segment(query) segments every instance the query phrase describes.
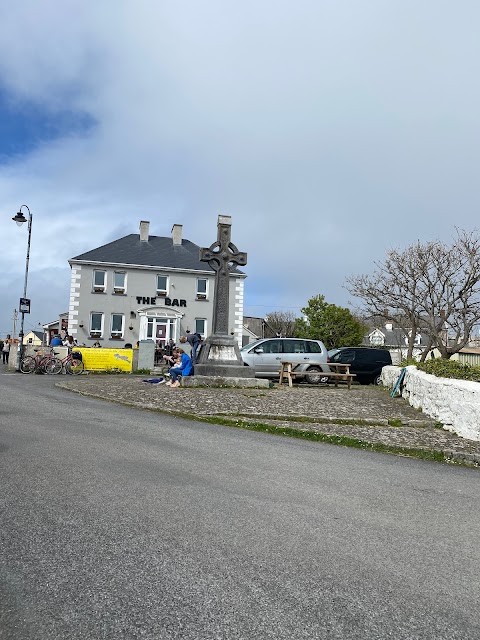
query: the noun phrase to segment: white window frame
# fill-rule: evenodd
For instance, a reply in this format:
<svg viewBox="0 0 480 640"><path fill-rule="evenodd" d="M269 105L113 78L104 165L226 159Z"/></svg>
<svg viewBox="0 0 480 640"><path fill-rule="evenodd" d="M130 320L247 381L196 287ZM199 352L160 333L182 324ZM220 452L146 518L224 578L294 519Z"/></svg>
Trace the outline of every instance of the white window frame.
<svg viewBox="0 0 480 640"><path fill-rule="evenodd" d="M110 334L112 338L121 339L123 339L124 335L125 323L125 315L122 313L113 313L111 314L110 323ZM114 331L113 328L113 322L114 316L120 316L121 318L121 329L119 332L118 330Z"/></svg>
<svg viewBox="0 0 480 640"><path fill-rule="evenodd" d="M200 334L204 340L207 334L207 319L205 318L195 318L195 333L200 333ZM203 323L203 331L199 330L199 327L198 322Z"/></svg>
<svg viewBox="0 0 480 640"><path fill-rule="evenodd" d="M91 312L90 315L89 332L91 337L103 337L104 329L104 313L102 312ZM100 324L100 330L93 329L93 316L100 316L101 321Z"/></svg>
<svg viewBox="0 0 480 640"><path fill-rule="evenodd" d="M196 299L199 300L206 300L208 299L209 291L209 279L207 278L197 278L196 281ZM205 291L199 291L199 283L200 281L205 282Z"/></svg>
<svg viewBox="0 0 480 640"><path fill-rule="evenodd" d="M169 286L169 276L164 274L157 274L156 277L156 296L159 297L166 297L168 296ZM165 289L160 289L158 286L158 278L160 277L165 278L165 280L166 284Z"/></svg>
<svg viewBox="0 0 480 640"><path fill-rule="evenodd" d="M95 269L93 270L92 281L92 288L93 292L98 293L105 293L107 286L107 274L106 270ZM102 285L98 284L95 283L97 273L102 273L104 274L103 283Z"/></svg>
<svg viewBox="0 0 480 640"><path fill-rule="evenodd" d="M113 278L113 292L116 294L125 294L127 289L127 273L124 271L114 271ZM123 286L116 286L115 281L115 279L117 275L124 275Z"/></svg>

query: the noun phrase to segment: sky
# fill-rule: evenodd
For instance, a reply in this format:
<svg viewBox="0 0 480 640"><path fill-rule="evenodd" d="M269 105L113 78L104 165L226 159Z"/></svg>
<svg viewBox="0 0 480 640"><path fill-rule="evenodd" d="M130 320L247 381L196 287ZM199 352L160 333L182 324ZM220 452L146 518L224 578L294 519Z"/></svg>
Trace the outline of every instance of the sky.
<svg viewBox="0 0 480 640"><path fill-rule="evenodd" d="M152 0L86 2L82 0L21 0L0 3L0 153L1 273L0 337L12 332L12 314L23 294L28 226L17 227L11 219L23 204L33 215L27 298L31 298L31 314L25 316L25 332L55 319L69 308L70 258L138 230L140 220L149 220L151 235L169 236L174 223L182 224L184 237L204 247L215 241L218 214L232 216L232 240L248 257L244 314L262 317L275 310L299 314L310 298L321 293L329 303L355 308L358 303L344 287L347 276L371 272L389 249L436 239L451 242L456 227L473 231L477 226L479 205L480 85L478 81L480 8L479 0L261 0L184 0L180 3Z"/></svg>

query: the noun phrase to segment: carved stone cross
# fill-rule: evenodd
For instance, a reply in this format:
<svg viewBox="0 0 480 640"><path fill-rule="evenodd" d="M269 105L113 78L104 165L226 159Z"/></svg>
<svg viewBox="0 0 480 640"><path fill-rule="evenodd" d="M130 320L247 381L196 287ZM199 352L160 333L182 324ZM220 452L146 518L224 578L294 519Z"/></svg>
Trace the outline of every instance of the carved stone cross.
<svg viewBox="0 0 480 640"><path fill-rule="evenodd" d="M239 252L237 248L231 241L231 216L219 215L217 226L217 241L208 248L200 248L200 260L208 263L216 273L214 297L213 322L213 335L229 335L229 300L230 272L236 265L243 266L247 264L247 253Z"/></svg>

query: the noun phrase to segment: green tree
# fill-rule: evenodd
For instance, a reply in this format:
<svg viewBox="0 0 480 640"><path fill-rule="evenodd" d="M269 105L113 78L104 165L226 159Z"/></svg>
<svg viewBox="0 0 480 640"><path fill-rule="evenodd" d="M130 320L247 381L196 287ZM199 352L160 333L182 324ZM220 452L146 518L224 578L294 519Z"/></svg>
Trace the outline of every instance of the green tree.
<svg viewBox="0 0 480 640"><path fill-rule="evenodd" d="M349 309L327 303L323 295L318 295L308 301L308 306L302 309L305 319L297 320L297 336L307 338L321 340L325 345L329 349L345 346L356 346L360 344L368 328L354 317Z"/></svg>

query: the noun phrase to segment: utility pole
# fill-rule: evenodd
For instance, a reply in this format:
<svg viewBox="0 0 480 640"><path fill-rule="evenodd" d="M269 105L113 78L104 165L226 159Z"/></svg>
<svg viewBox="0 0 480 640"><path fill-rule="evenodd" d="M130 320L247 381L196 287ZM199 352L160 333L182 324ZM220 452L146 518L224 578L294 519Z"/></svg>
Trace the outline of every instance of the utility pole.
<svg viewBox="0 0 480 640"><path fill-rule="evenodd" d="M16 309L14 309L13 314L12 321L13 319L13 328L12 339L15 339L16 335L16 326L18 313Z"/></svg>

